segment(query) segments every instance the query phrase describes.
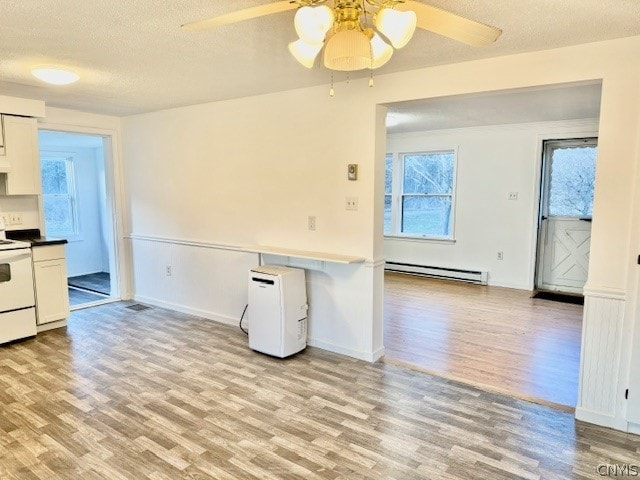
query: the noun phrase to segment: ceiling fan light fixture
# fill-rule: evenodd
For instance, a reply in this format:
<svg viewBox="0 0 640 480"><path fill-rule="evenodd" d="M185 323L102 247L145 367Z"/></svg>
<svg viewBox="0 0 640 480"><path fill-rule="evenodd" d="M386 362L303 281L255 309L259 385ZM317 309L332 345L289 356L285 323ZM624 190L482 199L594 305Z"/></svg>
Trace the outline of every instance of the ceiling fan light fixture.
<svg viewBox="0 0 640 480"><path fill-rule="evenodd" d="M391 8L381 8L376 14L374 20L375 27L390 41L394 48L398 49L404 47L411 39L415 31L417 24L417 16L415 12L410 10L402 12Z"/></svg>
<svg viewBox="0 0 640 480"><path fill-rule="evenodd" d="M298 62L307 68L312 68L315 62L317 56L323 47L323 43L311 44L301 39L297 40L297 41L289 43L288 47L290 52Z"/></svg>
<svg viewBox="0 0 640 480"><path fill-rule="evenodd" d="M372 61L371 68L374 69L380 68L390 60L393 54L393 48L388 44L375 32L370 41L372 54Z"/></svg>
<svg viewBox="0 0 640 480"><path fill-rule="evenodd" d="M301 39L310 44L323 43L326 34L332 26L335 19L333 10L324 4L319 6L305 6L298 9L295 16L294 21L295 28L298 35Z"/></svg>
<svg viewBox="0 0 640 480"><path fill-rule="evenodd" d="M344 30L338 32L329 39L326 43L324 55L324 64L326 68L339 71L353 71L371 68L371 44L368 36L360 30Z"/></svg>
<svg viewBox="0 0 640 480"><path fill-rule="evenodd" d="M67 85L75 82L79 80L79 75L72 71L53 66L47 66L37 66L32 68L31 72L33 76L44 82L55 85Z"/></svg>
<svg viewBox="0 0 640 480"><path fill-rule="evenodd" d="M323 63L328 70L353 71L379 68L389 61L395 49L403 48L411 39L417 27L424 29L472 46L484 46L495 42L502 33L500 29L474 21L420 1L406 0L262 0L262 5L236 10L214 17L181 25L184 29L196 31L234 24L256 18L296 10L294 24L299 40L289 44L289 50L297 61L307 68L312 68L317 57L324 48Z"/></svg>

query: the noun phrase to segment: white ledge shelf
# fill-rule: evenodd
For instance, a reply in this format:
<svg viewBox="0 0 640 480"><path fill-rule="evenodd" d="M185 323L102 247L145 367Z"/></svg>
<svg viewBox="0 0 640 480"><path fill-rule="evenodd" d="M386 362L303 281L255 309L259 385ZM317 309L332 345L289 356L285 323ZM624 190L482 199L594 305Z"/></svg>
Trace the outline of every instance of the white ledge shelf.
<svg viewBox="0 0 640 480"><path fill-rule="evenodd" d="M319 261L342 264L351 264L364 263L366 259L362 257L344 255L322 252L317 252L298 250L271 246L255 245L234 245L230 244L214 243L207 241L170 238L151 235L145 235L131 234L125 237L134 240L183 245L224 250L228 250L242 252L251 253L266 254Z"/></svg>
<svg viewBox="0 0 640 480"><path fill-rule="evenodd" d="M315 260L334 263L345 264L350 264L363 263L366 259L363 257L351 256L321 252L317 252L298 250L270 246L257 245L253 246L247 247L247 251L263 254L292 257L303 259Z"/></svg>

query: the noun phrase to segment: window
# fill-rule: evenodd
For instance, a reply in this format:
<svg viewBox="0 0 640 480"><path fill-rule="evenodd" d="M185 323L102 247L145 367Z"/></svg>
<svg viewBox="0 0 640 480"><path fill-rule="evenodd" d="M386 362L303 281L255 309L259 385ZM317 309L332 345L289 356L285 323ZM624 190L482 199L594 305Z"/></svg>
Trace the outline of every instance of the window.
<svg viewBox="0 0 640 480"><path fill-rule="evenodd" d="M78 226L76 210L74 173L72 157L52 156L42 156L41 161L41 171L43 190L43 198L45 221L48 235L68 237L78 235Z"/></svg>
<svg viewBox="0 0 640 480"><path fill-rule="evenodd" d="M548 216L592 218L594 192L596 159L597 155L597 139L585 139L583 140L558 140L545 142L545 157L547 173L548 205Z"/></svg>
<svg viewBox="0 0 640 480"><path fill-rule="evenodd" d="M385 194L385 235L407 236L440 239L453 239L453 224L456 156L453 150L428 152L400 154L394 166L393 156L387 154L386 161Z"/></svg>

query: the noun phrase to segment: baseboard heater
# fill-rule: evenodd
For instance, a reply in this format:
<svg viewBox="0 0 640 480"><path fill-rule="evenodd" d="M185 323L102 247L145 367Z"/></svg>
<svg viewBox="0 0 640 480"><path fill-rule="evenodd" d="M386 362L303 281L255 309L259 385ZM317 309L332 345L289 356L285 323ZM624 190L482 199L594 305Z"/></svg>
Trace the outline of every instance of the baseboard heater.
<svg viewBox="0 0 640 480"><path fill-rule="evenodd" d="M430 277L447 279L463 281L483 285L487 285L488 281L488 272L449 268L430 266L412 264L395 262L385 262L385 270L393 272L421 275Z"/></svg>

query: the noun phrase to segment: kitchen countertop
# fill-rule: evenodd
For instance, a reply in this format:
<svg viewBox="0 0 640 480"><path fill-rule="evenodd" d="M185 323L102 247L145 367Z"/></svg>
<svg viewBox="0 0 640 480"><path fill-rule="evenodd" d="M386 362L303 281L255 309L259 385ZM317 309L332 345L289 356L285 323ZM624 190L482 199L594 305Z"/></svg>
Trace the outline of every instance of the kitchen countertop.
<svg viewBox="0 0 640 480"><path fill-rule="evenodd" d="M6 235L8 239L30 242L32 247L66 244L69 242L65 239L61 238L43 237L39 229L27 229L23 230L6 231Z"/></svg>

